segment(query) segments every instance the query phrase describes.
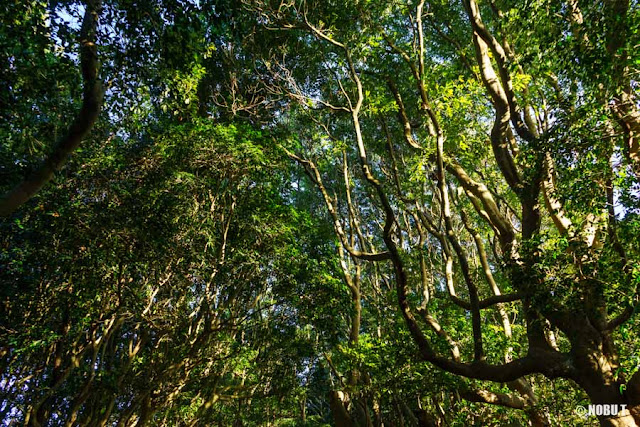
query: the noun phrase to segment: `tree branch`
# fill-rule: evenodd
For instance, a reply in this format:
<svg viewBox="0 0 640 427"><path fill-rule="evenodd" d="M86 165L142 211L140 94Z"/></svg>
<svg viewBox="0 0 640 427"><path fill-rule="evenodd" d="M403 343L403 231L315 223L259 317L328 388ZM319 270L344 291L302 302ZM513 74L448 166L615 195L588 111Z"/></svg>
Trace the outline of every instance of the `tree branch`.
<svg viewBox="0 0 640 427"><path fill-rule="evenodd" d="M77 148L89 133L98 118L103 101L103 88L98 76L99 64L97 53L96 35L101 4L101 0L88 0L81 29L80 46L81 70L84 83L83 103L79 112L66 134L57 144L54 150L34 172L6 194L0 200L0 216L9 216L38 192L47 183L52 179L56 171L60 170L66 163L69 157Z"/></svg>

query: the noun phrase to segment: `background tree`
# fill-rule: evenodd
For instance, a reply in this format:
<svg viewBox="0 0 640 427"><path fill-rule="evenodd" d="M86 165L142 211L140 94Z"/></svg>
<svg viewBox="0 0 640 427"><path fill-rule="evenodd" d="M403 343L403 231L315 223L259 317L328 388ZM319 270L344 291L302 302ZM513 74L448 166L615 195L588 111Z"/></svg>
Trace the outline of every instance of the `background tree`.
<svg viewBox="0 0 640 427"><path fill-rule="evenodd" d="M101 77L106 83L105 112L91 136L53 184L2 223L2 351L2 420L32 425L177 424L213 424L263 420L261 408L267 408L274 419L299 414L297 377L305 353L286 353L289 360L282 369L275 369L286 349L307 348L308 334L303 334L283 303L290 285L305 286L319 273L305 267L304 254L297 253L294 241L304 242L311 223L304 212L297 213L287 190L289 165L268 148L271 140L245 123L229 123L233 116L199 95L204 80L213 85L215 67L228 52L217 53L217 47L233 39L232 30L217 21L225 12L223 3L213 12L207 28L200 24L210 17L194 4L181 10L168 3L146 3L144 9L127 2L105 2L101 11L100 39ZM4 188L10 189L19 176L57 150L48 144L71 117L65 114L76 97L81 59L75 53L76 23L89 11L76 2L6 6L4 18L13 21L2 38L10 67L3 70L8 91L3 117ZM22 31L26 34L25 53L8 49ZM28 73L33 61L43 61L42 81ZM66 89L55 99L50 95L50 87ZM218 73L218 85L227 87L226 73ZM242 407L253 400L251 413Z"/></svg>

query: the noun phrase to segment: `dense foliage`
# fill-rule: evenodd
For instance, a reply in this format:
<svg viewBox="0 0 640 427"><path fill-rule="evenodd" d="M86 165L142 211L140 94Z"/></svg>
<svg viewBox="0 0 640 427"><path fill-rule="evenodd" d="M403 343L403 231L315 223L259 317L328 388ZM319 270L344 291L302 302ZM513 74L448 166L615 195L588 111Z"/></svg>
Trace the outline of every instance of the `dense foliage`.
<svg viewBox="0 0 640 427"><path fill-rule="evenodd" d="M581 1L443 0L380 1L374 0L261 0L45 1L5 1L0 8L0 320L0 417L5 425L303 425L312 426L577 425L640 426L640 341L637 311L640 292L640 103L638 96L640 5L634 0ZM615 412L586 416L579 410L591 404L618 405Z"/></svg>

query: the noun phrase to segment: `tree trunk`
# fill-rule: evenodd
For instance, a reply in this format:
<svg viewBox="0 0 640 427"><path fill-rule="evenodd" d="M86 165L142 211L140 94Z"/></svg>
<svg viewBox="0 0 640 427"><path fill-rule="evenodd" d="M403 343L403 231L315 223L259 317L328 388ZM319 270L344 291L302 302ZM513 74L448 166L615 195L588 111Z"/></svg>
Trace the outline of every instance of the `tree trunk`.
<svg viewBox="0 0 640 427"><path fill-rule="evenodd" d="M300 400L300 405L301 417L302 423L306 423L306 396Z"/></svg>
<svg viewBox="0 0 640 427"><path fill-rule="evenodd" d="M601 415L596 414L602 426L613 427L640 427L640 393L640 376L637 372L627 384L615 378L610 359L600 351L582 351L578 350L579 357L576 358L577 376L575 380L585 391L590 399L591 405L606 405L609 408L614 408L618 410L617 414L607 414L606 407ZM617 408L610 405L618 405ZM596 409L593 406L589 409Z"/></svg>
<svg viewBox="0 0 640 427"><path fill-rule="evenodd" d="M331 410L334 420L336 427L355 427L355 424L351 418L345 406L340 392L333 390L329 392L329 401Z"/></svg>

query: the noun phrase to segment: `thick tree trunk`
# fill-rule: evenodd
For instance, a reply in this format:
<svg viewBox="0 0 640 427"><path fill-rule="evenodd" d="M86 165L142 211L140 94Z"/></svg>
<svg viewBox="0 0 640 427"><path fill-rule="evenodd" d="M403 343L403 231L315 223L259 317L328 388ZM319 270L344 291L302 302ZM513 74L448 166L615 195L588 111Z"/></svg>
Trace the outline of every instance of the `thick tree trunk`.
<svg viewBox="0 0 640 427"><path fill-rule="evenodd" d="M598 418L601 425L608 427L636 427L640 426L640 406L636 404L632 406L626 396L621 394L618 387L604 385L600 390L591 390L587 391L591 401L592 405L605 405L613 409L617 404L618 414L606 415L599 415Z"/></svg>
<svg viewBox="0 0 640 427"><path fill-rule="evenodd" d="M640 424L640 371L637 371L627 383L626 396L630 406L629 409L637 424Z"/></svg>
<svg viewBox="0 0 640 427"><path fill-rule="evenodd" d="M438 426L437 419L433 416L423 409L419 409L417 412L418 426L421 427L436 427Z"/></svg>
<svg viewBox="0 0 640 427"><path fill-rule="evenodd" d="M334 420L336 427L355 427L355 423L354 423L345 406L340 392L333 390L329 392L329 401L330 407Z"/></svg>
<svg viewBox="0 0 640 427"><path fill-rule="evenodd" d="M615 378L611 362L606 355L598 351L578 351L576 360L577 374L576 381L585 391L589 397L591 405L603 405L608 407L601 411L599 416L596 412L601 426L614 427L640 427L640 380L640 375L635 374L627 384ZM613 408L617 409L617 413L609 414Z"/></svg>

